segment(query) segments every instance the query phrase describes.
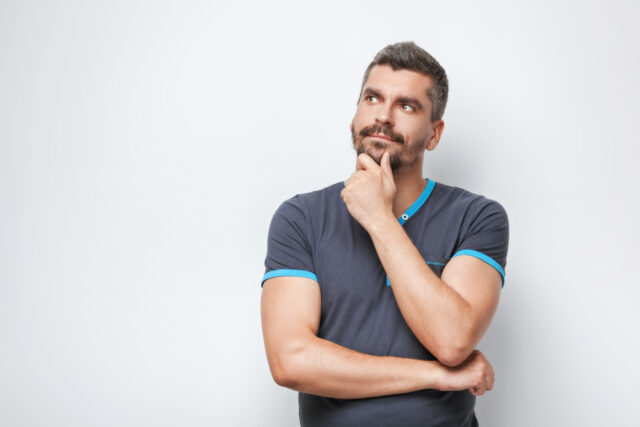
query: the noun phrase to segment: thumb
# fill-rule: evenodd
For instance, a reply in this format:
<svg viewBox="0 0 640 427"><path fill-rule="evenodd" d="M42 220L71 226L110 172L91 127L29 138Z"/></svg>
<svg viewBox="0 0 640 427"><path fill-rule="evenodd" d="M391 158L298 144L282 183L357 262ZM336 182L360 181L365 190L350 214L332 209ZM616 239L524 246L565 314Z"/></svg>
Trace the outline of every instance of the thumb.
<svg viewBox="0 0 640 427"><path fill-rule="evenodd" d="M382 157L380 165L385 173L391 178L393 178L393 173L391 168L389 159L390 155L386 150Z"/></svg>

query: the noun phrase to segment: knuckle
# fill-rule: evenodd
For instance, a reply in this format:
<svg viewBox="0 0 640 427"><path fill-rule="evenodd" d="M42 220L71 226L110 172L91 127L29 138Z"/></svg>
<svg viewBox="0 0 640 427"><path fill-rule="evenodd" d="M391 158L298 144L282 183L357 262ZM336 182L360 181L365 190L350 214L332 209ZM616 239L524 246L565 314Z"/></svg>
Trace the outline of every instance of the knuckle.
<svg viewBox="0 0 640 427"><path fill-rule="evenodd" d="M475 385L478 386L482 386L484 383L485 376L484 373L481 372L476 375L475 381Z"/></svg>

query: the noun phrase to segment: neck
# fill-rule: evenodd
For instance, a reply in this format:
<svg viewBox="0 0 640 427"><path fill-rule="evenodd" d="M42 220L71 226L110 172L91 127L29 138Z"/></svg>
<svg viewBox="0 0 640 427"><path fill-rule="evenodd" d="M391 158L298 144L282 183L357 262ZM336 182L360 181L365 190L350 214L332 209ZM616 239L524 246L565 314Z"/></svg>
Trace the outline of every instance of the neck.
<svg viewBox="0 0 640 427"><path fill-rule="evenodd" d="M422 175L422 162L417 162L416 165L406 169L400 169L393 171L394 181L396 187L396 191L393 204L393 211L396 218L403 214L420 195L426 186L426 180Z"/></svg>

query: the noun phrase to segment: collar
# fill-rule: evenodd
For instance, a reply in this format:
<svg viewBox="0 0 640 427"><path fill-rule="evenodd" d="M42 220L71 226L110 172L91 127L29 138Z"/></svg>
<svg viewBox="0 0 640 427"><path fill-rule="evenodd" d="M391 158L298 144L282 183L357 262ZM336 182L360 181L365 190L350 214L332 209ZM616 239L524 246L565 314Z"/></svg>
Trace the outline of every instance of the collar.
<svg viewBox="0 0 640 427"><path fill-rule="evenodd" d="M420 195L412 204L398 219L398 220L402 225L412 216L419 210L429 197L435 185L435 181L425 178L427 184L424 189Z"/></svg>

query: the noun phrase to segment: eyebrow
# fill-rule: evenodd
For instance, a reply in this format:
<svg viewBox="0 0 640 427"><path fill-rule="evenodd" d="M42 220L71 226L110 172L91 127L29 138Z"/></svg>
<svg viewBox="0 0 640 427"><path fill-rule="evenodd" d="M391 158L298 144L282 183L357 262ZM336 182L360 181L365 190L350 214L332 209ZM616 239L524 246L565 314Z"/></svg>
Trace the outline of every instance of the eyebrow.
<svg viewBox="0 0 640 427"><path fill-rule="evenodd" d="M398 102L417 105L418 109L423 110L423 107L421 103L418 99L406 96L401 96L397 98ZM378 89L367 87L363 92L363 96L372 95L378 97L383 98L380 91Z"/></svg>

